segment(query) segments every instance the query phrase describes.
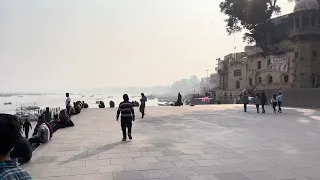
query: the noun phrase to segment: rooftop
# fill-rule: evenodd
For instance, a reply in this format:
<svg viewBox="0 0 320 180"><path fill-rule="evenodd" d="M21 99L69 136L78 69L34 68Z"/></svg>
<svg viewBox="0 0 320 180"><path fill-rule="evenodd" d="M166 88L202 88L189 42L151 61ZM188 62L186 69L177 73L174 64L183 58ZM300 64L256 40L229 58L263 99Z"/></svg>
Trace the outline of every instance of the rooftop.
<svg viewBox="0 0 320 180"><path fill-rule="evenodd" d="M81 114L73 118L76 127L57 130L50 142L36 149L32 161L23 166L32 176L36 180L93 180L99 179L108 180L197 180L201 179L220 180L281 180L286 179L313 180L320 179L320 112L316 110L285 108L283 114L273 114L270 107L266 107L267 114L257 114L253 106L249 107L249 113L243 113L241 105L207 105L209 106L181 107L146 107L146 119L137 118L133 125L133 140L129 142L121 142L121 135L120 124L115 119L116 109L84 109Z"/></svg>

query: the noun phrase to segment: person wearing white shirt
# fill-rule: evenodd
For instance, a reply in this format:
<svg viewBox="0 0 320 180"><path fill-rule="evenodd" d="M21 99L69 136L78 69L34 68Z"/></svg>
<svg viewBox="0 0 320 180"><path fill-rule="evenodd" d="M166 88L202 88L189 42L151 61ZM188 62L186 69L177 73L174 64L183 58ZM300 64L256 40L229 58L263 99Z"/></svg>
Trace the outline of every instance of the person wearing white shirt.
<svg viewBox="0 0 320 180"><path fill-rule="evenodd" d="M282 93L279 93L278 97L277 95L278 110L279 113L282 113L282 109L281 108L283 100L283 96Z"/></svg>
<svg viewBox="0 0 320 180"><path fill-rule="evenodd" d="M69 96L69 93L66 93L66 104L65 102L67 114L70 118L70 112L71 104L71 100Z"/></svg>

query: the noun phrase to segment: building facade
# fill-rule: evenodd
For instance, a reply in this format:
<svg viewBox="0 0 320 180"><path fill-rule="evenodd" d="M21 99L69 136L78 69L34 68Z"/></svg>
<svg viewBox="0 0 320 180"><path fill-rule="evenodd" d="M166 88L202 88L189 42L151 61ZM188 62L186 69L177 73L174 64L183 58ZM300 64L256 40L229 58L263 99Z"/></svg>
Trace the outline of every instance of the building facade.
<svg viewBox="0 0 320 180"><path fill-rule="evenodd" d="M219 89L225 91L230 91L234 92L241 91L245 89L250 90L268 90L302 88L320 88L320 12L317 0L300 0L295 6L293 13L276 18L272 20L274 26L273 31L269 32L268 37L268 54L266 55L262 52L261 48L254 46L247 46L243 53L230 54L226 56L218 63L219 85Z"/></svg>

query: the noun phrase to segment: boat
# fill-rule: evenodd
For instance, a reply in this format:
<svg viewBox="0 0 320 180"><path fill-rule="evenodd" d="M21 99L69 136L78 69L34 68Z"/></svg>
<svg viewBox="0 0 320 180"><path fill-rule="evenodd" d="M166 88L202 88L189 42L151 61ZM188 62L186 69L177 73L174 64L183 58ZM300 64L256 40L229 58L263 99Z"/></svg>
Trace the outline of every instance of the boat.
<svg viewBox="0 0 320 180"><path fill-rule="evenodd" d="M171 102L167 99L158 99L158 102Z"/></svg>
<svg viewBox="0 0 320 180"><path fill-rule="evenodd" d="M149 100L153 100L157 98L156 97L152 95L148 95L146 96Z"/></svg>
<svg viewBox="0 0 320 180"><path fill-rule="evenodd" d="M39 110L41 108L38 106L29 106L24 108L26 108L26 110Z"/></svg>
<svg viewBox="0 0 320 180"><path fill-rule="evenodd" d="M37 121L40 115L41 114L34 114L36 113L32 114L31 112L25 111L19 111L21 112L16 112L15 114L19 120L23 120L28 119L30 121Z"/></svg>
<svg viewBox="0 0 320 180"><path fill-rule="evenodd" d="M4 105L12 105L12 103L10 102L5 102Z"/></svg>
<svg viewBox="0 0 320 180"><path fill-rule="evenodd" d="M165 102L167 103L157 103L159 107L160 106L170 106L174 103L170 102Z"/></svg>

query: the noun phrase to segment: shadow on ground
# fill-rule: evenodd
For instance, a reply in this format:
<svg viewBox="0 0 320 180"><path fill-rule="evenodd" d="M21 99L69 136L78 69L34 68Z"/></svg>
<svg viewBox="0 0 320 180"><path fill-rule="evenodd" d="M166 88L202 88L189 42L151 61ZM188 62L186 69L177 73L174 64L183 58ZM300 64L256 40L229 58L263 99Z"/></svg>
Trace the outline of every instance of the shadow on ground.
<svg viewBox="0 0 320 180"><path fill-rule="evenodd" d="M101 153L106 152L111 149L112 149L118 145L128 143L125 141L120 141L118 142L117 142L105 145L94 149L90 149L85 151L70 158L66 161L61 162L60 164L64 164L69 162L83 159L93 157L91 156L97 155Z"/></svg>

